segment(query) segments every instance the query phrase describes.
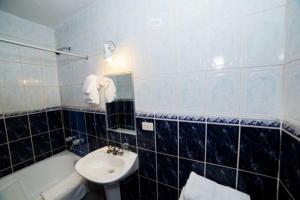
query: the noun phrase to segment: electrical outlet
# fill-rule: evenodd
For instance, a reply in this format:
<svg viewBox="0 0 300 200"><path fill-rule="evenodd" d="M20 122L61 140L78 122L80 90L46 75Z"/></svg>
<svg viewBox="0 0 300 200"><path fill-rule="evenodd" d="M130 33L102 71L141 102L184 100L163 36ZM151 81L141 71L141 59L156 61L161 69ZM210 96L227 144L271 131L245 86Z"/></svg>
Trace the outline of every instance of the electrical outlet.
<svg viewBox="0 0 300 200"><path fill-rule="evenodd" d="M153 131L153 123L147 122L142 122L142 129L148 131Z"/></svg>

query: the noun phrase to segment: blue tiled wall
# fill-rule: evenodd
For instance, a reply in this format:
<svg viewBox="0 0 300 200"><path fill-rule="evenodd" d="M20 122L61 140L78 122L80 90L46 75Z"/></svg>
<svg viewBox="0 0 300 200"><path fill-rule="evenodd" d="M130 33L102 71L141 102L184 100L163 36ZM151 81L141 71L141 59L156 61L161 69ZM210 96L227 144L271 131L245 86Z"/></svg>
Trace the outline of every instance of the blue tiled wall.
<svg viewBox="0 0 300 200"><path fill-rule="evenodd" d="M136 120L136 127L137 135L130 135L106 130L106 117L104 112L92 111L85 111L63 108L62 110L46 111L15 116L6 116L0 120L0 150L1 154L0 175L3 176L50 156L65 149L64 137L73 136L82 139L82 143L72 149L74 153L83 156L94 150L110 144L119 146L123 143L128 143L131 150L137 152L139 157L139 170L134 174L121 182L121 194L123 200L142 199L177 199L191 171L195 172L217 182L237 189L250 194L252 200L266 199L270 200L277 199L282 200L299 198L299 182L300 178L299 171L300 156L299 137L292 128L286 127L280 130L280 122L274 121L243 120L236 119L195 117L158 114L138 114ZM143 121L154 123L154 131L141 130ZM67 144L67 148L71 150L71 145Z"/></svg>
<svg viewBox="0 0 300 200"><path fill-rule="evenodd" d="M123 200L142 199L177 199L182 188L185 184L190 172L193 171L217 182L237 189L250 194L252 200L266 199L271 200L277 199L277 191L281 200L285 199L290 194L289 190L297 192L296 188L298 180L296 174L299 166L289 162L281 168L281 182L278 177L281 137L280 122L230 118L196 117L156 114L137 114L136 125L137 136L124 134L112 131L106 132L105 113L89 112L74 110L63 110L66 135L76 135L85 141L73 150L76 154L83 155L93 150L108 144L119 145L124 142L129 143L131 150L137 152L139 156L139 171L121 182L121 192ZM297 140L289 141L287 135L282 134L282 151L293 152L298 151ZM142 123L144 122L154 122L155 131L148 131L142 130ZM281 157L298 161L296 157L282 152ZM293 143L292 147L284 145ZM292 155L300 155L296 152ZM279 191L276 190L279 183Z"/></svg>
<svg viewBox="0 0 300 200"><path fill-rule="evenodd" d="M51 108L53 109L42 110L29 113L20 113L3 116L0 120L0 177L4 176L49 157L64 150L65 150L65 144L63 128L62 116L60 108Z"/></svg>

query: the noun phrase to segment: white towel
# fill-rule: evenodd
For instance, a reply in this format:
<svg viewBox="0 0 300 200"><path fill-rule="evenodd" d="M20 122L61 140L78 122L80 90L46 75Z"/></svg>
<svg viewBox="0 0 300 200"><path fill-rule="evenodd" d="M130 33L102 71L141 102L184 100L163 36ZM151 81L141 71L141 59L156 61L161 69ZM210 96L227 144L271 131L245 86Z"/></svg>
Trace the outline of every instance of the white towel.
<svg viewBox="0 0 300 200"><path fill-rule="evenodd" d="M105 101L108 103L112 102L115 99L116 95L116 88L114 83L112 79L107 77L104 77L101 82L101 85L104 89Z"/></svg>
<svg viewBox="0 0 300 200"><path fill-rule="evenodd" d="M99 99L99 91L100 85L99 78L97 76L93 75L89 75L86 79L83 86L84 99L87 104L93 104L98 105L100 100Z"/></svg>
<svg viewBox="0 0 300 200"><path fill-rule="evenodd" d="M182 191L180 196L180 200L250 200L250 196L246 194L238 191L229 187L218 184L215 182L198 175L196 173L192 172L191 172L187 182Z"/></svg>
<svg viewBox="0 0 300 200"><path fill-rule="evenodd" d="M42 198L46 200L79 200L83 198L88 191L85 181L77 172L74 172L71 174L63 180L47 190L41 193Z"/></svg>

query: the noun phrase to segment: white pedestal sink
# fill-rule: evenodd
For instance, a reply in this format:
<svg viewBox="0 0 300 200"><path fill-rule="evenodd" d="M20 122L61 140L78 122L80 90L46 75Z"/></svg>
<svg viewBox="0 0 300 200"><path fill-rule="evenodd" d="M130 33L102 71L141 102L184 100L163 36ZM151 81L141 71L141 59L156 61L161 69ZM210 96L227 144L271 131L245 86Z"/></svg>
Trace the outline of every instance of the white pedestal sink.
<svg viewBox="0 0 300 200"><path fill-rule="evenodd" d="M126 178L138 169L138 163L137 154L133 152L124 150L124 154L120 156L121 155L114 155L111 153L107 153L108 146L94 151L85 156L78 161L75 166L76 171L82 176L90 181L104 185L107 200L119 200L121 199L119 183L119 180Z"/></svg>

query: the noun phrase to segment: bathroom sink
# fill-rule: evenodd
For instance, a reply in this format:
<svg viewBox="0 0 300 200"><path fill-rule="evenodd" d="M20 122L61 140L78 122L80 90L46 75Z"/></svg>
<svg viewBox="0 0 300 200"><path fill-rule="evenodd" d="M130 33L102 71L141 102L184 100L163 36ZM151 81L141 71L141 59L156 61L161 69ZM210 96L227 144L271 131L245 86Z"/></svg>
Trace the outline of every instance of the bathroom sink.
<svg viewBox="0 0 300 200"><path fill-rule="evenodd" d="M124 151L123 155L114 155L111 153L107 153L108 146L94 151L85 156L78 161L75 166L76 171L82 176L90 181L101 184L111 184L125 178L130 175L138 169L138 163L137 154L133 152L125 150Z"/></svg>

